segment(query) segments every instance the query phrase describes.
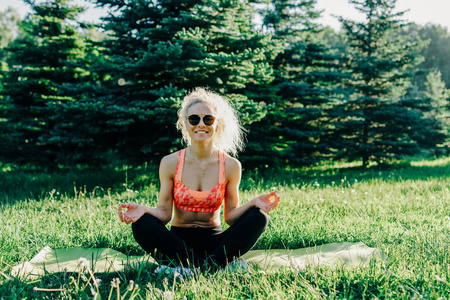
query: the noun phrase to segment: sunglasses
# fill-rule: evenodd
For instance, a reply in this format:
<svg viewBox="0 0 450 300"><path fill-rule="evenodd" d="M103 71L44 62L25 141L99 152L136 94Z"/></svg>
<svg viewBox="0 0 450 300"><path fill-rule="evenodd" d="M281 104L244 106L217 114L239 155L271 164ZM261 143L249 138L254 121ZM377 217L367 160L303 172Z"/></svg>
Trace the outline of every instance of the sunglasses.
<svg viewBox="0 0 450 300"><path fill-rule="evenodd" d="M202 119L199 115L194 114L187 117L190 124L194 126L199 124L201 119ZM216 118L214 116L210 115L206 115L203 117L203 122L206 126L210 126L214 124Z"/></svg>

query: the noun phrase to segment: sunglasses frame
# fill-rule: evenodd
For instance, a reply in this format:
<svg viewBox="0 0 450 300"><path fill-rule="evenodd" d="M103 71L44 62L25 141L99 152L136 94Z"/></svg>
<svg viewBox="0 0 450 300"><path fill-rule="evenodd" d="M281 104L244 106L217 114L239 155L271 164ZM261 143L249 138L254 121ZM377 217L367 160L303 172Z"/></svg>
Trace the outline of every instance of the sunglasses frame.
<svg viewBox="0 0 450 300"><path fill-rule="evenodd" d="M216 116L215 118L214 116L209 114L205 115L202 118L200 115L196 114L192 114L187 117L187 119L190 125L195 126L199 124L201 120L203 120L203 124L207 126L212 126L216 120ZM191 120L191 117L198 117L198 120ZM204 118L211 118L212 120L212 122L204 120L206 119Z"/></svg>

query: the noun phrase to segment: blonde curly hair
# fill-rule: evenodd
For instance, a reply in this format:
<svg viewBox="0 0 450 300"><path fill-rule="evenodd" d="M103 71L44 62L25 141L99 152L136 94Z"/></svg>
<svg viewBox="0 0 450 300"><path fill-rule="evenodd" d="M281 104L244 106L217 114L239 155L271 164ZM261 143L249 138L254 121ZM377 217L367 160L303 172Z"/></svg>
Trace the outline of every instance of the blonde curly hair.
<svg viewBox="0 0 450 300"><path fill-rule="evenodd" d="M203 88L197 88L183 98L181 107L178 112L177 129L181 131L184 142L190 147L191 140L186 127L188 109L198 103L203 103L209 106L212 110L216 119L218 129L213 137L213 145L218 149L232 156L237 156L238 151L244 150L244 135L245 131L240 122L235 111L232 107L227 99L215 93Z"/></svg>

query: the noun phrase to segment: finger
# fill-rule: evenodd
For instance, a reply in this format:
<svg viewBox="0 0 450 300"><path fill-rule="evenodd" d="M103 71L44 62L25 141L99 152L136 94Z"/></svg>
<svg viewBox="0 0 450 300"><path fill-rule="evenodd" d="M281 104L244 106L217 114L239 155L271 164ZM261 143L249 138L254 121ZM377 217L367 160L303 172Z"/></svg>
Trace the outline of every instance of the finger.
<svg viewBox="0 0 450 300"><path fill-rule="evenodd" d="M278 206L279 202L280 201L275 201L271 203L271 207L270 210L272 210L276 208Z"/></svg>
<svg viewBox="0 0 450 300"><path fill-rule="evenodd" d="M128 210L130 209L130 204L128 203L123 203L119 205L119 217L120 217L123 222L124 220L124 219ZM125 213L124 211L125 208Z"/></svg>
<svg viewBox="0 0 450 300"><path fill-rule="evenodd" d="M266 198L269 198L273 196L273 193L272 192L262 195Z"/></svg>
<svg viewBox="0 0 450 300"><path fill-rule="evenodd" d="M127 209L129 208L129 204L127 203L121 203L118 208L118 211L121 212L124 210L122 209Z"/></svg>
<svg viewBox="0 0 450 300"><path fill-rule="evenodd" d="M277 195L275 191L273 192L272 192L268 194L267 195L267 200L272 203L273 201L274 203L277 199Z"/></svg>
<svg viewBox="0 0 450 300"><path fill-rule="evenodd" d="M280 198L281 199L279 195L278 195L276 191L274 191L273 195L274 197L276 202L280 202Z"/></svg>

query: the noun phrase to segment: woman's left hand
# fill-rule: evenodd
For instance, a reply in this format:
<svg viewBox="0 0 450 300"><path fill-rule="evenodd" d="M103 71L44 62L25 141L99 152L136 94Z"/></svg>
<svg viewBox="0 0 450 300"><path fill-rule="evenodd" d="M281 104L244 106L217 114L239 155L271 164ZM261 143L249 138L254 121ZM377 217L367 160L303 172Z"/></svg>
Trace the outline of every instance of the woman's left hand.
<svg viewBox="0 0 450 300"><path fill-rule="evenodd" d="M267 213L277 207L280 201L280 198L276 191L273 191L273 192L266 194L261 195L251 200L254 205L262 210ZM271 198L272 199L274 200L272 202Z"/></svg>

